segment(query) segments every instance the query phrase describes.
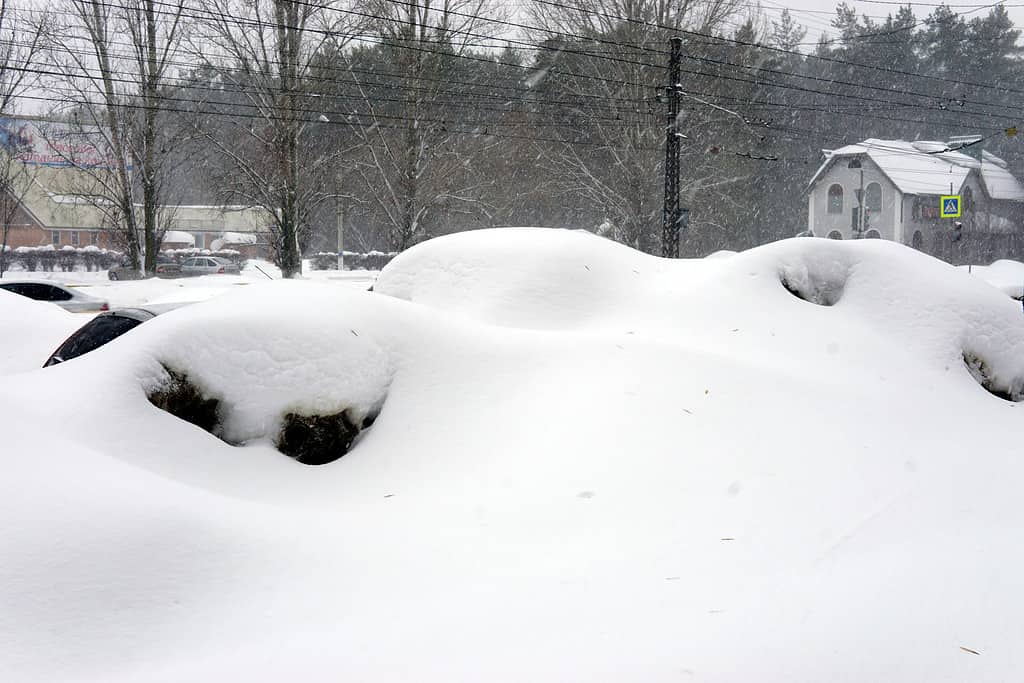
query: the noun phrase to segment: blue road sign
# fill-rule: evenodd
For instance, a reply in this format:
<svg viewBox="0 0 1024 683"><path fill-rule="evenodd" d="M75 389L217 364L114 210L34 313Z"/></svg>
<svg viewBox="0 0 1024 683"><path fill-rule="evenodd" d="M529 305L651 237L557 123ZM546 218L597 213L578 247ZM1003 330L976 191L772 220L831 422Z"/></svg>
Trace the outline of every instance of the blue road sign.
<svg viewBox="0 0 1024 683"><path fill-rule="evenodd" d="M956 218L961 216L961 199L960 195L949 195L941 197L940 210L940 214L942 218Z"/></svg>

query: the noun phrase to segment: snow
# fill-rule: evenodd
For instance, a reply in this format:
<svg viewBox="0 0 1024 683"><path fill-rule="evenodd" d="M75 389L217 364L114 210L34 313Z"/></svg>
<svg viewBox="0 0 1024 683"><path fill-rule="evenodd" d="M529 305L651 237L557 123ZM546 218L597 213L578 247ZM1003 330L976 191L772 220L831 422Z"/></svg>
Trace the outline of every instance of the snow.
<svg viewBox="0 0 1024 683"><path fill-rule="evenodd" d="M1024 297L1024 263L1016 261L1003 259L995 262L988 266L962 266L961 268L984 280L1010 297L1018 300Z"/></svg>
<svg viewBox="0 0 1024 683"><path fill-rule="evenodd" d="M86 294L107 300L111 308L140 307L152 308L154 303L158 309L164 304L177 304L201 301L236 288L281 278L281 270L268 262L256 259L249 259L240 275L209 275L179 278L155 278L127 281L110 281L106 271L84 272L36 272L6 271L2 279L27 279L56 282L72 286ZM377 271L312 271L307 265L304 269L305 278L320 281L330 281L361 289L367 289L377 276Z"/></svg>
<svg viewBox="0 0 1024 683"><path fill-rule="evenodd" d="M190 233L182 231L166 230L163 236L163 244L186 244L190 246L195 246L195 237Z"/></svg>
<svg viewBox="0 0 1024 683"><path fill-rule="evenodd" d="M211 244L212 250L219 250L230 245L251 245L257 243L257 236L254 234L241 233L228 231L230 232L224 232L220 238L214 240Z"/></svg>
<svg viewBox="0 0 1024 683"><path fill-rule="evenodd" d="M981 175L986 190L993 199L1003 199L1019 201L1024 201L1024 187L1008 170L1006 162L992 154L982 151Z"/></svg>
<svg viewBox="0 0 1024 683"><path fill-rule="evenodd" d="M9 374L40 368L54 350L76 329L90 318L92 314L78 314L70 313L51 303L35 301L0 289L0 366L0 379Z"/></svg>
<svg viewBox="0 0 1024 683"><path fill-rule="evenodd" d="M884 240L794 239L716 259L667 261L576 231L520 229L475 232L439 238L402 253L382 271L373 292L331 281L255 281L203 302L161 315L95 352L58 366L5 377L0 387L6 466L0 485L0 679L23 681L271 681L772 680L1005 681L1024 665L1020 544L1021 408L984 390L964 365L965 350L982 358L993 383L1013 392L1024 377L1024 318L1017 303L974 276ZM305 467L277 453L270 442L283 411L377 410L381 414L346 456L326 466ZM152 406L143 393L162 378L163 366L182 370L223 402L227 443ZM35 314L0 343L18 346Z"/></svg>

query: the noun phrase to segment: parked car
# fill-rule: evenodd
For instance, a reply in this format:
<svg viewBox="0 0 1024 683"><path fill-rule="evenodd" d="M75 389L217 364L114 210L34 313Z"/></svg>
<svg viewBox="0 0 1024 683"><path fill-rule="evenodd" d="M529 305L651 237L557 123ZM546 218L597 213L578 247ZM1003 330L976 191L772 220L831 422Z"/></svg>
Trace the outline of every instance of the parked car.
<svg viewBox="0 0 1024 683"><path fill-rule="evenodd" d="M5 280L0 282L0 288L10 292L40 301L52 302L71 312L81 312L104 311L109 310L109 305L107 301L83 293L70 286L44 281L22 280Z"/></svg>
<svg viewBox="0 0 1024 683"><path fill-rule="evenodd" d="M126 308L101 313L77 330L54 351L42 367L48 367L77 357L94 350L133 329L147 320L153 318L156 314L148 310L137 308Z"/></svg>
<svg viewBox="0 0 1024 683"><path fill-rule="evenodd" d="M156 277L165 278L172 278L181 276L181 265L172 258L164 256L158 256L155 273ZM113 281L124 280L138 280L144 277L137 269L132 267L128 261L122 261L122 263L108 271L108 278Z"/></svg>
<svg viewBox="0 0 1024 683"><path fill-rule="evenodd" d="M181 265L181 273L185 276L193 276L211 274L239 274L240 272L238 265L225 258L206 256L201 256L199 257L191 257L184 260Z"/></svg>

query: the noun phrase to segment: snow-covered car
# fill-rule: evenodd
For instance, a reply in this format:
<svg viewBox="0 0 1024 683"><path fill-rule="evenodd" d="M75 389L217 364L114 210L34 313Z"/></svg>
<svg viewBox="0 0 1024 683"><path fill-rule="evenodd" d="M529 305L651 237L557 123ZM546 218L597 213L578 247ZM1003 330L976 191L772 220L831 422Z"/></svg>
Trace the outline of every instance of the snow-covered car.
<svg viewBox="0 0 1024 683"><path fill-rule="evenodd" d="M109 310L109 304L105 300L82 293L72 286L45 281L29 280L11 280L0 282L1 289L36 300L54 303L70 312L96 312Z"/></svg>
<svg viewBox="0 0 1024 683"><path fill-rule="evenodd" d="M202 257L193 257L185 259L181 265L181 274L185 276L194 276L210 274L240 274L239 266L227 259L216 257L204 256Z"/></svg>
<svg viewBox="0 0 1024 683"><path fill-rule="evenodd" d="M173 259L168 257L160 256L157 260L155 271L156 276L162 278L172 278L181 276L181 265ZM129 263L123 262L121 264L109 270L108 275L109 279L113 281L126 280L136 280L144 278L137 268L133 268Z"/></svg>
<svg viewBox="0 0 1024 683"><path fill-rule="evenodd" d="M154 317L156 313L140 308L125 308L101 313L77 330L60 345L48 358L43 367L54 365L77 357L94 350L133 329L144 322Z"/></svg>

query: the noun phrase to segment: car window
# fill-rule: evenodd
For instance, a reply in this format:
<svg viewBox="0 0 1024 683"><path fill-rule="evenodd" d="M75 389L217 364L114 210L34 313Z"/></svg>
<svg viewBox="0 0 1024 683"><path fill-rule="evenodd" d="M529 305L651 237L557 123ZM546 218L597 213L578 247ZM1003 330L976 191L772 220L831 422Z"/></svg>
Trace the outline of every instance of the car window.
<svg viewBox="0 0 1024 683"><path fill-rule="evenodd" d="M2 285L4 289L36 300L53 302L58 301L66 301L71 299L72 295L68 292L60 288L44 283L13 283Z"/></svg>
<svg viewBox="0 0 1024 683"><path fill-rule="evenodd" d="M114 315L97 317L81 328L68 339L54 354L63 360L69 360L91 351L105 344L141 324L138 320L131 318Z"/></svg>
<svg viewBox="0 0 1024 683"><path fill-rule="evenodd" d="M39 297L33 297L40 300L54 302L71 300L73 297L71 293L61 288L46 284L40 283L36 285L39 291Z"/></svg>

